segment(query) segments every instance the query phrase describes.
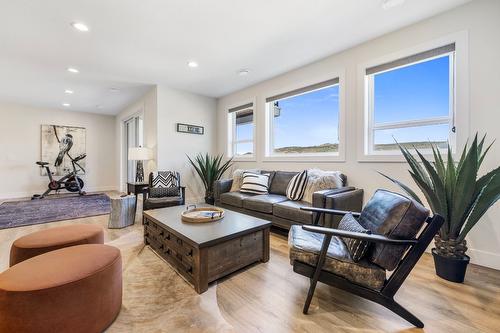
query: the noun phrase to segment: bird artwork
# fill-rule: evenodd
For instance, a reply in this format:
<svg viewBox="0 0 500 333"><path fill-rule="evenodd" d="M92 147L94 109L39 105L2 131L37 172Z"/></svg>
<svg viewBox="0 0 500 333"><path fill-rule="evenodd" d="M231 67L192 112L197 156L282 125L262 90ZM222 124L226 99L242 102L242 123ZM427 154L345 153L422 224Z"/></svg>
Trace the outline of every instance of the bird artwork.
<svg viewBox="0 0 500 333"><path fill-rule="evenodd" d="M56 167L61 165L64 157L69 151L72 148L73 144L73 137L71 134L67 134L60 140L59 147L59 153L56 159L54 164Z"/></svg>
<svg viewBox="0 0 500 333"><path fill-rule="evenodd" d="M82 127L54 125L41 125L41 161L47 161L55 166L51 170L52 175L57 177L66 175L72 168L72 164L75 158L86 153L86 129ZM86 159L82 159L75 162L80 170L80 174L86 174ZM40 167L42 176L46 176L46 170Z"/></svg>

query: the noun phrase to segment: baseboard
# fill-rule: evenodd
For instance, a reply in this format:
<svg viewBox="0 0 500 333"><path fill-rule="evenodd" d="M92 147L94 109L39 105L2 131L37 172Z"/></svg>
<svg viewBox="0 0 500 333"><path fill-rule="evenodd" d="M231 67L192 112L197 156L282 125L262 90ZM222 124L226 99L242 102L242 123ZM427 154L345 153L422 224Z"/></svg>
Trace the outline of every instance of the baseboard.
<svg viewBox="0 0 500 333"><path fill-rule="evenodd" d="M42 190L26 191L20 192L0 193L0 200L18 199L23 198L30 198L33 194L38 193L43 193L44 189ZM117 187L113 185L107 185L109 186L90 187L86 187L84 188L86 192L94 192L113 191L117 190ZM60 192L63 193L65 192Z"/></svg>
<svg viewBox="0 0 500 333"><path fill-rule="evenodd" d="M468 249L467 253L471 259L471 263L487 267L498 270L500 270L500 254L474 249Z"/></svg>

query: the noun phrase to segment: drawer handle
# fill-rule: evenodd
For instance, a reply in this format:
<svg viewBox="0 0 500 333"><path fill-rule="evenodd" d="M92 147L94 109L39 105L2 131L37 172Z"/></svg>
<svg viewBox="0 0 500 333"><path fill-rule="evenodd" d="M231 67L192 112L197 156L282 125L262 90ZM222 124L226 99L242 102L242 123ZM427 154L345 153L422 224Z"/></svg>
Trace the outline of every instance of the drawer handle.
<svg viewBox="0 0 500 333"><path fill-rule="evenodd" d="M188 273L192 273L193 270L191 266L186 269L186 270Z"/></svg>
<svg viewBox="0 0 500 333"><path fill-rule="evenodd" d="M164 234L164 232L162 230L159 234L159 236L163 236Z"/></svg>
<svg viewBox="0 0 500 333"><path fill-rule="evenodd" d="M167 234L166 239L169 240L170 240L171 236L170 238L170 234Z"/></svg>
<svg viewBox="0 0 500 333"><path fill-rule="evenodd" d="M170 255L171 251L168 247L165 252L166 254Z"/></svg>
<svg viewBox="0 0 500 333"><path fill-rule="evenodd" d="M188 256L192 256L193 254L193 249L190 249L187 254Z"/></svg>
<svg viewBox="0 0 500 333"><path fill-rule="evenodd" d="M163 250L164 249L164 245L162 243L159 247L160 250Z"/></svg>

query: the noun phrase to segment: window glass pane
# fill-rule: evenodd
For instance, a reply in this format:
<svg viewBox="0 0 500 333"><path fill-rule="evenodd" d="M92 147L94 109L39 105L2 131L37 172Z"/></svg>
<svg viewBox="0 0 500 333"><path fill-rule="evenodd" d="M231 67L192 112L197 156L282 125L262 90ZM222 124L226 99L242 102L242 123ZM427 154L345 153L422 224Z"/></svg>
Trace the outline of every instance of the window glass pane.
<svg viewBox="0 0 500 333"><path fill-rule="evenodd" d="M251 142L247 142L243 143L237 143L236 146L236 150L235 155L237 156L252 155L253 153L253 143Z"/></svg>
<svg viewBox="0 0 500 333"><path fill-rule="evenodd" d="M269 103L273 114L273 139L274 145L273 149L275 153L319 153L338 152L338 145L339 141L338 132L339 102L339 86L336 85L300 95L287 98Z"/></svg>
<svg viewBox="0 0 500 333"><path fill-rule="evenodd" d="M442 57L400 68L374 75L374 120L375 124L383 122L392 122L421 119L445 116L449 116L449 87L450 79L449 66L450 56L444 56Z"/></svg>
<svg viewBox="0 0 500 333"><path fill-rule="evenodd" d="M430 148L429 142L441 148L446 148L449 134L449 124L440 124L438 125L432 125L394 129L378 130L374 131L374 151L390 151L394 150L399 151L398 147L395 140L401 144L410 148L416 147L418 149Z"/></svg>
<svg viewBox="0 0 500 333"><path fill-rule="evenodd" d="M249 140L253 140L253 126L254 128L253 119L253 110L248 111L238 112L236 115L236 141Z"/></svg>

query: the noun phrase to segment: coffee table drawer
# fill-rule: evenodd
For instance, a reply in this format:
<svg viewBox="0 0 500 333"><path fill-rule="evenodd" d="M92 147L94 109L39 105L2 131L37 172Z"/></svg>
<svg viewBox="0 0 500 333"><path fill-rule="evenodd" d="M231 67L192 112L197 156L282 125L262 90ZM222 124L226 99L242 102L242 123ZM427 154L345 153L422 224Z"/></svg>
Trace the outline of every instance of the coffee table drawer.
<svg viewBox="0 0 500 333"><path fill-rule="evenodd" d="M209 248L207 253L208 269L208 282L213 281L219 278L237 270L259 260L263 257L263 241L264 235L262 230L260 230L225 242Z"/></svg>

